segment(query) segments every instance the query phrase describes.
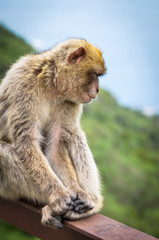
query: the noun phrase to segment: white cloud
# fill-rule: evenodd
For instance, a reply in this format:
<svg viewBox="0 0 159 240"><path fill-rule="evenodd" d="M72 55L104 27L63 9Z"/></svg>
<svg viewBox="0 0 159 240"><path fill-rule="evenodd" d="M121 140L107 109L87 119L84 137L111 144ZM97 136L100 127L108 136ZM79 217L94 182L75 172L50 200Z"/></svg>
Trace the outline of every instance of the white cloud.
<svg viewBox="0 0 159 240"><path fill-rule="evenodd" d="M32 44L34 48L38 50L42 50L44 48L44 44L43 40L39 38L36 38L32 40Z"/></svg>
<svg viewBox="0 0 159 240"><path fill-rule="evenodd" d="M148 116L152 116L156 114L157 114L158 110L157 112L158 109L155 107L149 106L147 106L143 108L142 111L144 115Z"/></svg>

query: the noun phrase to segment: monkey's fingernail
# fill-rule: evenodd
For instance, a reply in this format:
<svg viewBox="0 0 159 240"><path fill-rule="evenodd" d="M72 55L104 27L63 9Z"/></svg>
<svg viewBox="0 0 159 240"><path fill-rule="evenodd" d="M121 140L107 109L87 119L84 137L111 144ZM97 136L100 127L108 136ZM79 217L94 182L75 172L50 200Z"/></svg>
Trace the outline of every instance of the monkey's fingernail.
<svg viewBox="0 0 159 240"><path fill-rule="evenodd" d="M94 206L90 206L89 209L90 210L94 208Z"/></svg>
<svg viewBox="0 0 159 240"><path fill-rule="evenodd" d="M74 206L74 202L72 201L67 205L72 206Z"/></svg>
<svg viewBox="0 0 159 240"><path fill-rule="evenodd" d="M75 202L73 206L75 208L77 205Z"/></svg>
<svg viewBox="0 0 159 240"><path fill-rule="evenodd" d="M60 215L56 215L58 216L52 216L55 218L60 222L62 221L62 219Z"/></svg>
<svg viewBox="0 0 159 240"><path fill-rule="evenodd" d="M90 209L92 209L96 206L93 204L95 203L91 204Z"/></svg>
<svg viewBox="0 0 159 240"><path fill-rule="evenodd" d="M87 211L85 210L87 209L84 209L77 212L80 214L81 214Z"/></svg>
<svg viewBox="0 0 159 240"><path fill-rule="evenodd" d="M83 204L83 201L79 199L77 199L74 203L77 205Z"/></svg>
<svg viewBox="0 0 159 240"><path fill-rule="evenodd" d="M75 209L74 208L74 204L73 203L69 205L67 210Z"/></svg>
<svg viewBox="0 0 159 240"><path fill-rule="evenodd" d="M71 196L71 200L74 201L77 199L75 196Z"/></svg>
<svg viewBox="0 0 159 240"><path fill-rule="evenodd" d="M75 209L76 212L80 211L79 210L79 206L76 206Z"/></svg>
<svg viewBox="0 0 159 240"><path fill-rule="evenodd" d="M57 229L62 229L63 225L62 223L58 223L57 227L59 228Z"/></svg>

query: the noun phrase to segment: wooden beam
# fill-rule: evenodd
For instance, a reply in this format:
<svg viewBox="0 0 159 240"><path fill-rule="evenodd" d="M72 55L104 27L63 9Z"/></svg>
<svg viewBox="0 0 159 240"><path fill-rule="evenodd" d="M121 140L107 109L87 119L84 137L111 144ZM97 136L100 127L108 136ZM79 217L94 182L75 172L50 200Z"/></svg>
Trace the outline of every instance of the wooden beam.
<svg viewBox="0 0 159 240"><path fill-rule="evenodd" d="M0 218L25 231L43 240L57 240L55 239L62 240L88 240L92 239L97 240L153 240L158 239L151 236L132 228L125 225L121 223L99 214L95 214L92 216L81 220L75 221L64 221L64 227L60 230L56 230L49 228L45 227L40 223L41 219L41 209L21 202L11 202L0 198Z"/></svg>

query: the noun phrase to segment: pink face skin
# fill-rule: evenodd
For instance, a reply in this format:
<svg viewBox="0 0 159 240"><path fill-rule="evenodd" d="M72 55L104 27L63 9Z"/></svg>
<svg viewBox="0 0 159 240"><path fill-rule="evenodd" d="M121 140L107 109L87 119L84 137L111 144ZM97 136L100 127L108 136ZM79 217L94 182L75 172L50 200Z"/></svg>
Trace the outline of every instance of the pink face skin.
<svg viewBox="0 0 159 240"><path fill-rule="evenodd" d="M83 93L82 92L81 97L82 103L88 103L92 100L90 99L95 99L99 91L99 79L97 78L98 79L93 80L87 87Z"/></svg>
<svg viewBox="0 0 159 240"><path fill-rule="evenodd" d="M96 72L92 66L92 70L89 70L88 74L87 72L87 77L88 81L90 78L90 82L87 86L83 87L82 91L83 92L79 91L80 92L78 96L78 100L76 99L78 103L78 101L82 103L88 103L92 100L90 99L95 99L99 91L99 81L98 76L104 75L105 69L101 70L101 72L99 72L99 68ZM71 53L68 59L69 64L73 65L77 65L84 59L86 55L86 51L84 47L79 47L75 52Z"/></svg>

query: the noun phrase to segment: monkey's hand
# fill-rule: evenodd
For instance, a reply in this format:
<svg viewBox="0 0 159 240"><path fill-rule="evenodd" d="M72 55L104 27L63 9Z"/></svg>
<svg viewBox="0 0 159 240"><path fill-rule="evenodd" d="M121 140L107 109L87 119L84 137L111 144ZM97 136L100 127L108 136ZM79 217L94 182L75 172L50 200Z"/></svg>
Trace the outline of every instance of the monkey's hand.
<svg viewBox="0 0 159 240"><path fill-rule="evenodd" d="M90 210L94 208L94 204L89 194L83 190L81 189L79 189L75 191L70 191L72 197L71 197L74 202L73 205L73 210L78 213L81 214Z"/></svg>
<svg viewBox="0 0 159 240"><path fill-rule="evenodd" d="M72 200L70 196L70 195L69 191L65 190L61 190L63 191L59 191L50 195L49 200L49 204L48 204L52 210L52 214L55 216L63 215L66 211L73 209L74 202Z"/></svg>
<svg viewBox="0 0 159 240"><path fill-rule="evenodd" d="M93 194L90 195L92 200L93 200L94 206L94 208L93 209L89 209L89 211L80 213L74 211L74 209L72 210L67 211L64 215L63 217L66 219L71 220L76 220L86 217L91 216L93 214L98 212L102 207L102 196L100 195L97 196Z"/></svg>
<svg viewBox="0 0 159 240"><path fill-rule="evenodd" d="M43 206L42 212L42 216L41 223L46 226L49 227L53 228L54 229L60 229L64 226L63 225L61 222L61 217L59 216L55 216L52 214L52 210L47 204L44 208Z"/></svg>

